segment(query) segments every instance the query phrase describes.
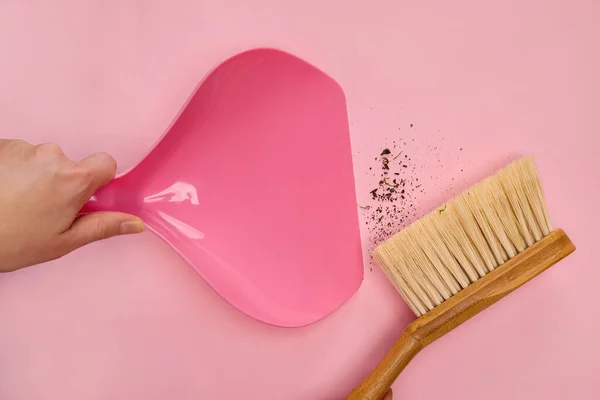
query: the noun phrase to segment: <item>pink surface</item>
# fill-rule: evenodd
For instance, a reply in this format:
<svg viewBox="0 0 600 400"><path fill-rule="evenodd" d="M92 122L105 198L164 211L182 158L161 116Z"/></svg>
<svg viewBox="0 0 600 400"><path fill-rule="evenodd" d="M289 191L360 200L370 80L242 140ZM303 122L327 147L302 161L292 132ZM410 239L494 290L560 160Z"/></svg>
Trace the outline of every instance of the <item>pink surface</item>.
<svg viewBox="0 0 600 400"><path fill-rule="evenodd" d="M380 2L318 1L124 1L112 4L101 1L8 1L0 2L0 130L3 136L61 143L70 157L80 158L94 151L109 151L117 158L122 172L132 166L162 133L203 74L224 58L250 47L269 46L288 50L324 70L341 84L347 97L359 205L370 202L376 156L396 139L415 139L412 160L422 178L424 193L415 193L416 215L505 163L509 157L531 152L536 156L554 226L565 228L579 248L575 254L420 354L393 386L399 399L597 399L600 395L597 373L600 368L600 311L596 298L600 274L596 255L600 172L596 159L599 142L600 64L600 3L593 0ZM55 262L0 277L0 399L324 399L341 399L370 369L412 317L390 285L365 255L365 279L356 295L332 315L309 327L290 330L272 327L246 317L222 300L178 255L151 233L96 244ZM371 248L370 212L360 211L364 250Z"/></svg>
<svg viewBox="0 0 600 400"><path fill-rule="evenodd" d="M318 69L292 55L274 49L255 49L238 54L224 61L201 82L168 129L139 164L121 174L92 197L81 212L120 211L140 216L149 229L171 246L222 296L237 309L262 322L283 327L305 326L325 317L350 298L362 283L363 268L354 179L345 97L338 84Z"/></svg>

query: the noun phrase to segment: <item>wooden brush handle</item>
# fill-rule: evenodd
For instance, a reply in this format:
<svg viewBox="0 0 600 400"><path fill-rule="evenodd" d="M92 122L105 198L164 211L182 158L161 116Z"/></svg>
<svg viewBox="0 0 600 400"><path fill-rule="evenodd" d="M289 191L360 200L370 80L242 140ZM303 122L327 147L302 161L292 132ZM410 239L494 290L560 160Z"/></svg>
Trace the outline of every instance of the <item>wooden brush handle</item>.
<svg viewBox="0 0 600 400"><path fill-rule="evenodd" d="M352 391L347 400L381 400L401 372L423 347L415 338L405 331L396 342L377 367L363 382L358 388Z"/></svg>
<svg viewBox="0 0 600 400"><path fill-rule="evenodd" d="M419 351L434 341L455 328L479 312L490 306L574 251L575 247L563 230L558 229L464 289L429 312L412 322L385 357L366 379L349 396L346 400L381 400L399 374Z"/></svg>

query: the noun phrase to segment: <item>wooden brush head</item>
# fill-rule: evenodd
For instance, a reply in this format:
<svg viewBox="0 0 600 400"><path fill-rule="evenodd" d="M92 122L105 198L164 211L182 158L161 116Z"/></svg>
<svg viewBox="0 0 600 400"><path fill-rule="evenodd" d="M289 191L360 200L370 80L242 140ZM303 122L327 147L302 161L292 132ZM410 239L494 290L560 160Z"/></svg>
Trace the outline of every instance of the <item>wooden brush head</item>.
<svg viewBox="0 0 600 400"><path fill-rule="evenodd" d="M496 268L550 234L552 229L537 171L532 157L525 157L513 162L493 175L456 196L389 239L375 249L373 255L376 261L417 316L423 315Z"/></svg>

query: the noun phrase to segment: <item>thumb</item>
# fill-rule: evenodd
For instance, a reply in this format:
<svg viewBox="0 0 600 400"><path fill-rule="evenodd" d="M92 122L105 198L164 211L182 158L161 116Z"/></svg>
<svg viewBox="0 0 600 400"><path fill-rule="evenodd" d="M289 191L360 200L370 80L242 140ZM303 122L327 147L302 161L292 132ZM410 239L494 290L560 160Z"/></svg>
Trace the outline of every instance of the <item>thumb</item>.
<svg viewBox="0 0 600 400"><path fill-rule="evenodd" d="M77 217L69 229L63 233L63 238L68 252L93 242L120 235L132 234L139 233L145 230L144 223L138 218L129 214L114 212L96 212Z"/></svg>
<svg viewBox="0 0 600 400"><path fill-rule="evenodd" d="M391 388L386 394L383 400L391 400L393 399L393 395L392 390Z"/></svg>

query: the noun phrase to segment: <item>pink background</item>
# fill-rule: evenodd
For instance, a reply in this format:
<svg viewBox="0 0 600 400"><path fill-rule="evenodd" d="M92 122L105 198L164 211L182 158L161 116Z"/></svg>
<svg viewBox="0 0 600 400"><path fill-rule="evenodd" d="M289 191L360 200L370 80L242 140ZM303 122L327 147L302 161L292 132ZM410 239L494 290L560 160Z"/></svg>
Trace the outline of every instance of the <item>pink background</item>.
<svg viewBox="0 0 600 400"><path fill-rule="evenodd" d="M423 178L425 193L418 198L419 213L487 174L516 155L533 152L538 162L554 225L565 229L579 248L574 255L418 355L393 386L399 399L566 399L597 399L600 395L600 309L596 303L600 272L596 255L600 172L596 160L600 131L598 108L600 101L600 4L596 0L478 1L322 1L231 0L199 1L39 1L5 0L0 3L0 136L61 143L69 157L80 158L93 151L108 151L116 157L123 171L139 158L163 131L198 81L214 64L239 51L260 45L285 49L318 66L340 82L347 94L359 203L367 203L373 180L367 172L377 154L400 134L440 146L440 162L424 152L419 161L432 179ZM0 277L0 399L318 399L339 400L371 369L412 317L383 275L365 259L365 280L359 292L337 312L314 326L295 330L276 329L246 318L221 300L175 253L150 233L94 244L61 260ZM372 246L363 218L365 251Z"/></svg>

